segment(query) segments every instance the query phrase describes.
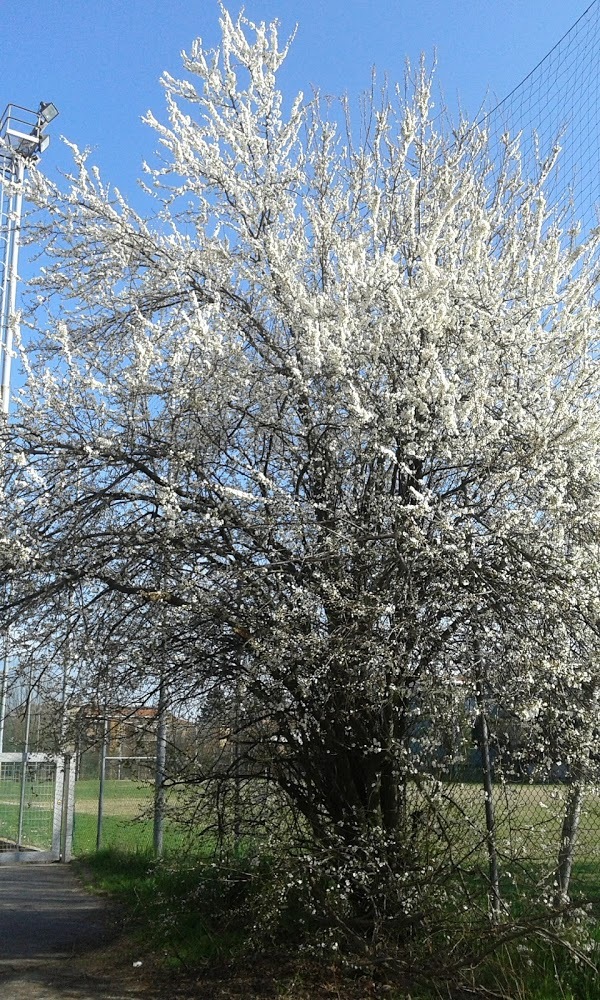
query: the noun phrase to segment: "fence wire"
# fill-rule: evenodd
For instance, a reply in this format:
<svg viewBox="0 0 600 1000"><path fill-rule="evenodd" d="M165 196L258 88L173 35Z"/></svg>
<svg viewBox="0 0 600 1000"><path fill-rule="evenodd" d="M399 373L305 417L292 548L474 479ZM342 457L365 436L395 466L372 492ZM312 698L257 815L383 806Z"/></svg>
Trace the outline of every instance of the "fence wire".
<svg viewBox="0 0 600 1000"><path fill-rule="evenodd" d="M492 151L500 147L503 136L520 137L522 165L526 176L535 176L539 163L549 157L555 147L561 148L558 162L545 188L552 204L570 205L573 218L579 220L584 231L598 224L600 143L600 0L594 0L569 30L518 86L514 89L487 114L482 122L489 131Z"/></svg>

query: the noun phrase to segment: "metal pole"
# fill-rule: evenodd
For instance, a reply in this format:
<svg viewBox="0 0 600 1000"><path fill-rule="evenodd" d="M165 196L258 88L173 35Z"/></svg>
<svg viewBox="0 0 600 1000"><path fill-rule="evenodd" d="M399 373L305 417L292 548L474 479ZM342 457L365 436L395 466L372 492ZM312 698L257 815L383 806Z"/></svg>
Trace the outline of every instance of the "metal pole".
<svg viewBox="0 0 600 1000"><path fill-rule="evenodd" d="M71 860L72 853L73 831L74 799L75 763L74 757L71 753L64 755L64 763L62 801L61 831L60 859L64 864Z"/></svg>
<svg viewBox="0 0 600 1000"><path fill-rule="evenodd" d="M488 856L488 865L490 888L490 917L493 922L501 915L502 903L500 893L500 882L498 861L497 836L493 789L493 775L490 750L490 740L485 697L484 661L479 642L474 642L476 701L478 712L478 739L482 765L486 831L486 844Z"/></svg>
<svg viewBox="0 0 600 1000"><path fill-rule="evenodd" d="M4 239L4 251L2 259L2 279L0 289L0 413L7 419L10 405L10 380L14 340L19 328L16 316L16 309L21 220L25 169L30 162L36 162L48 141L42 134L47 124L59 114L54 104L41 102L37 111L19 108L15 117L16 106L8 105L0 120L0 242ZM4 745L4 722L6 714L6 704L9 636L7 631L5 638L5 644L0 685L0 753ZM22 132L23 127L30 130L27 135ZM22 814L18 821L22 825Z"/></svg>
<svg viewBox="0 0 600 1000"><path fill-rule="evenodd" d="M5 723L7 712L8 684L8 662L9 634L7 629L4 636L2 663L2 671L0 675L0 753L4 752L4 745Z"/></svg>
<svg viewBox="0 0 600 1000"><path fill-rule="evenodd" d="M96 852L101 851L102 838L103 816L104 793L106 762L109 733L109 720L105 708L105 713L101 749L99 779L99 791L97 821Z"/></svg>
<svg viewBox="0 0 600 1000"><path fill-rule="evenodd" d="M16 165L12 155L6 160L1 184L2 194L2 212L6 214L5 220L0 214L0 229L4 230L5 247L4 252L0 312L0 358L1 366L0 411L6 417L9 411L11 362L16 320L15 316L17 284L17 273L22 205L22 190L24 178L24 162L21 158ZM4 736L8 679L8 661L9 635L7 630L5 635L0 683L0 752L4 751ZM18 186L16 200L13 192L7 199L5 189L5 182L14 183L15 179Z"/></svg>
<svg viewBox="0 0 600 1000"><path fill-rule="evenodd" d="M23 158L19 158L17 162L16 181L17 185L14 214L13 218L9 220L10 242L8 257L8 306L6 318L5 339L3 347L2 383L1 390L2 412L8 415L10 402L10 379L14 338L19 328L16 316L16 300L18 276L18 262L20 243L20 224L22 209L23 186L25 165Z"/></svg>
<svg viewBox="0 0 600 1000"><path fill-rule="evenodd" d="M0 237L4 243L4 251L2 257L2 280L0 304L0 386L4 381L4 375L6 360L6 345L7 331L10 320L10 277L14 270L11 259L13 244L12 234L15 221L15 201L14 186L16 173L14 154L8 153L2 156L1 176L0 229ZM8 415L8 398L0 392L0 410L4 415ZM7 185L12 189L7 193L6 189Z"/></svg>
<svg viewBox="0 0 600 1000"><path fill-rule="evenodd" d="M69 590L67 602L67 627L65 639L65 648L63 660L63 665L61 691L61 713L59 731L59 749L61 753L65 752L65 745L68 727L67 700L68 679L70 671L71 661L71 625L72 595Z"/></svg>
<svg viewBox="0 0 600 1000"><path fill-rule="evenodd" d="M166 775L167 729L167 683L162 675L160 680L157 725L156 748L155 786L154 809L153 848L156 857L162 857L164 850L164 827L166 807L166 789L165 785Z"/></svg>
<svg viewBox="0 0 600 1000"><path fill-rule="evenodd" d="M17 850L20 850L22 845L23 827L27 774L29 754L29 739L31 716L31 705L33 690L30 682L27 701L25 729L20 793L17 840Z"/></svg>

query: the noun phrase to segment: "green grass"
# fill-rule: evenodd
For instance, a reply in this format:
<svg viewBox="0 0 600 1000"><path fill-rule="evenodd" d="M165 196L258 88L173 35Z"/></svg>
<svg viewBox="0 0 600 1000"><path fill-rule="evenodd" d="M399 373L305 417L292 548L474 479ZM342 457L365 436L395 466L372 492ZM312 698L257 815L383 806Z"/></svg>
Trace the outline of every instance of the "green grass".
<svg viewBox="0 0 600 1000"><path fill-rule="evenodd" d="M148 851L152 848L153 832L152 824L148 821L141 821L137 823L109 815L104 815L102 825L102 832L101 843L106 848L118 848L122 851L132 853ZM97 816L76 813L74 819L73 842L73 853L77 856L81 854L88 854L96 849L97 837Z"/></svg>
<svg viewBox="0 0 600 1000"><path fill-rule="evenodd" d="M110 779L105 782L104 789L102 832L101 844L102 848L142 853L151 851L153 842L153 788L128 779ZM98 813L99 783L98 779L84 779L76 781L75 798L73 851L75 855L88 854L96 849ZM165 824L164 837L165 852L169 853L183 846L186 838L179 827L168 819Z"/></svg>
<svg viewBox="0 0 600 1000"><path fill-rule="evenodd" d="M540 862L549 872L557 855L566 788L559 785L534 785L513 783L495 786L497 841L504 868L511 867L508 859L515 859L513 875L519 871L522 863L528 866ZM119 780L111 779L105 782L104 801L103 846L129 850L146 850L152 846L152 816L153 788L130 779ZM481 785L461 782L443 785L444 798L434 806L446 816L447 828L457 851L462 850L467 867L475 862L486 868L484 797ZM75 849L77 853L94 851L99 783L96 778L77 781L75 815ZM600 797L590 796L585 800L578 843L578 855L593 864L600 863ZM411 812L427 808L428 784L424 781L411 795ZM175 823L168 822L165 834L168 849L175 848L185 839ZM586 876L586 887L591 880Z"/></svg>
<svg viewBox="0 0 600 1000"><path fill-rule="evenodd" d="M101 851L85 858L85 871L90 875L93 888L111 895L125 907L145 948L160 954L168 965L174 967L196 967L237 954L247 935L248 914L245 910L250 884L243 861L232 862L225 867L214 863L214 844L207 842L203 853L198 852L192 861L165 859L158 861L142 851L133 854L113 849Z"/></svg>
<svg viewBox="0 0 600 1000"><path fill-rule="evenodd" d="M122 801L131 802L132 808L139 803L143 805L151 805L153 797L153 787L148 784L141 784L131 779L107 779L104 783L104 793L106 802ZM76 796L79 801L98 801L100 784L99 779L79 779L76 783Z"/></svg>
<svg viewBox="0 0 600 1000"><path fill-rule="evenodd" d="M152 790L128 781L106 783L104 843L114 849L87 858L95 886L117 897L128 909L146 947L161 954L168 966L196 968L226 961L239 968L248 949L255 910L261 892L269 893L270 866L267 858L255 858L252 879L244 856L219 864L214 859L211 843L195 853L181 850L181 836L173 825L166 835L167 860L160 862L151 859L152 825L149 818L134 819L152 808ZM565 788L516 784L497 789L497 830L503 870L512 869L512 880L503 878L506 898L514 901L515 911L526 917L529 904L518 900L530 898L548 881L556 860ZM473 973L473 985L490 991L486 994L474 992L469 996L505 996L522 1000L600 1000L600 976L566 949L539 939L523 937L484 959ZM464 860L463 883L483 903L486 867L483 793L477 785L463 784L447 788L455 805L448 804L448 828ZM573 892L594 904L587 933L593 961L600 957L600 929L593 918L600 915L600 799L590 797L585 806L580 837L580 859L575 864L572 880ZM97 802L98 782L85 781L78 788L79 811L75 822L78 853L95 851L95 816L92 808ZM471 915L457 913L457 934L478 935L477 921ZM412 1000L439 1000L440 994L423 989L411 993ZM391 1000L405 1000L407 993L392 986L387 994ZM459 997L453 986L442 994L450 1000ZM415 791L414 809L426 792ZM277 952L270 957L277 969ZM338 1000L347 998L343 987Z"/></svg>
<svg viewBox="0 0 600 1000"><path fill-rule="evenodd" d="M563 946L535 940L524 941L504 948L491 958L482 972L480 983L502 996L515 997L519 1000L600 1000L600 979L594 965L600 959L600 926L596 923L589 925L589 945L592 950L584 957L577 958L577 948L571 951ZM578 934L573 933L572 944L577 945Z"/></svg>
<svg viewBox="0 0 600 1000"><path fill-rule="evenodd" d="M22 844L36 848L49 849L52 841L54 785L49 782L36 783L32 784L28 782L25 787L24 809L22 820ZM19 807L21 792L21 781L5 781L0 785L0 837L9 841L16 841L18 835Z"/></svg>
<svg viewBox="0 0 600 1000"><path fill-rule="evenodd" d="M149 785L141 785L134 780L112 780L105 781L101 846L129 852L151 851L153 842L153 788ZM26 784L25 808L23 818L23 842L31 846L46 849L50 847L52 836L52 802L55 786L49 782L34 785ZM76 781L75 797L73 850L75 854L88 854L96 849L99 782L96 778ZM0 787L0 839L17 840L20 793L20 781L3 781ZM164 834L165 851L169 853L183 848L190 838L178 825L167 819Z"/></svg>
<svg viewBox="0 0 600 1000"><path fill-rule="evenodd" d="M53 811L41 808L31 809L26 808L23 815L22 834L22 841L24 845L40 849L50 849L52 839ZM0 810L0 837L10 841L16 841L18 832L18 823L19 809L18 805L1 805Z"/></svg>
<svg viewBox="0 0 600 1000"><path fill-rule="evenodd" d="M153 839L153 824L151 816L153 797L151 787L138 787L134 781L106 781L102 841L106 847L118 847L125 851L151 850ZM46 849L50 847L52 836L53 809L48 797L54 795L54 786L50 783L39 787L26 785L25 807L23 815L23 844ZM99 781L86 781L76 782L73 849L75 853L90 853L96 846ZM0 839L13 840L17 839L20 793L20 781L4 781L0 789ZM167 824L165 835L167 849L173 848L181 837L175 829Z"/></svg>
<svg viewBox="0 0 600 1000"><path fill-rule="evenodd" d="M234 982L248 962L248 947L253 954L252 929L257 899L268 888L273 872L269 858L242 857L217 864L208 843L204 853L191 860L173 859L159 862L141 853L132 855L117 851L104 851L85 860L94 888L117 898L130 915L131 926L136 927L137 942L151 954L161 956L163 964L174 970L227 969ZM520 1000L600 1000L600 981L594 969L564 948L535 938L522 938L502 947L475 967L470 984L466 972L461 986L471 986L471 992L460 991L456 981L439 991L422 986L409 988L411 1000L459 1000L498 997ZM353 977L340 967L334 995L340 1000L354 1000L358 995ZM302 986L307 957L292 947L300 992L284 990L288 1000L309 996ZM275 946L261 959L269 963L277 981L283 955L287 954L289 975L289 945L280 955ZM392 1000L407 1000L407 991L395 986L392 976L384 994ZM591 921L588 928L589 943L600 942L600 927ZM336 966L329 960L320 966L325 975ZM571 939L577 947L580 941L576 930Z"/></svg>

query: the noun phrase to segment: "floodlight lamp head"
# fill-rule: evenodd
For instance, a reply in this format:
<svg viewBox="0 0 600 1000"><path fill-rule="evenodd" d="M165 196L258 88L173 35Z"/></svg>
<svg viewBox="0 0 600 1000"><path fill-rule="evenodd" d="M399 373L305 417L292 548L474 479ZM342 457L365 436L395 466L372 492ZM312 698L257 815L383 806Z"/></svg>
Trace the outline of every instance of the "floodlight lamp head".
<svg viewBox="0 0 600 1000"><path fill-rule="evenodd" d="M51 102L41 102L39 107L38 114L41 120L41 122L44 126L50 123L58 116L59 112L55 105Z"/></svg>

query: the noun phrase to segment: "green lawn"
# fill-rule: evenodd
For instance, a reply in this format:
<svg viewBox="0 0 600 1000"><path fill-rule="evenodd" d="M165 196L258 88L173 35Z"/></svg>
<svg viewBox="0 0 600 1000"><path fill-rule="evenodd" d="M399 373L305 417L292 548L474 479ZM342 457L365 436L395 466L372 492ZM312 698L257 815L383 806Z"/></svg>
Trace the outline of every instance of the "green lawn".
<svg viewBox="0 0 600 1000"><path fill-rule="evenodd" d="M132 780L110 780L105 783L102 834L102 846L128 852L150 852L153 844L153 789L149 786L140 786ZM50 847L52 835L52 804L54 785L49 781L47 784L26 786L22 842L30 846L46 849ZM97 835L99 780L83 780L76 782L75 796L73 852L77 855L95 851ZM13 841L17 840L20 791L20 781L4 781L0 789L0 840ZM174 850L182 844L184 837L174 824L166 822L164 838L166 851Z"/></svg>
<svg viewBox="0 0 600 1000"><path fill-rule="evenodd" d="M153 787L148 785L139 785L136 781L111 779L104 782L104 791L101 847L128 852L150 852L153 844ZM84 779L76 782L75 795L74 830L73 850L75 855L86 854L95 851L97 834L99 783L98 779ZM185 839L176 825L167 821L165 825L164 840L165 851L169 852L180 847Z"/></svg>
<svg viewBox="0 0 600 1000"><path fill-rule="evenodd" d="M566 792L565 786L551 785L508 784L495 787L497 841L504 869L511 859L551 870L556 859ZM153 787L133 780L110 780L105 781L102 838L102 846L128 852L146 852L153 848ZM437 787L435 810L445 817L445 836L463 853L468 866L474 862L486 865L484 795L478 784L456 783ZM580 880L600 898L600 798L591 792L585 800L578 840L577 859L574 881ZM92 853L96 848L99 783L98 779L82 779L75 784L74 854ZM53 784L49 782L26 786L25 810L23 820L23 841L35 846L45 846L51 839L52 820L50 799L53 795ZM16 838L20 785L18 781L4 781L0 789L0 837L10 841ZM167 852L185 847L187 836L172 820L165 824L165 848ZM412 814L427 806L428 784L424 783L411 793L409 804ZM434 824L431 835L438 837L440 832Z"/></svg>

